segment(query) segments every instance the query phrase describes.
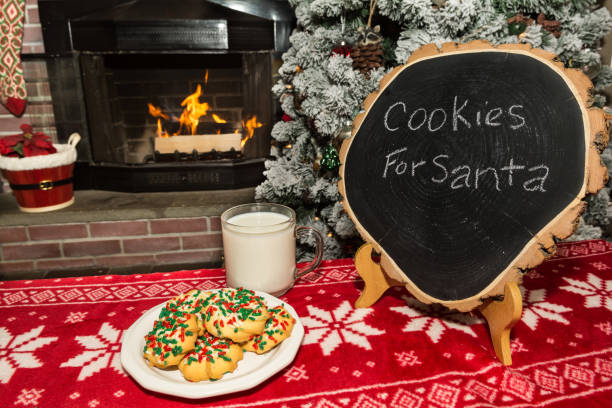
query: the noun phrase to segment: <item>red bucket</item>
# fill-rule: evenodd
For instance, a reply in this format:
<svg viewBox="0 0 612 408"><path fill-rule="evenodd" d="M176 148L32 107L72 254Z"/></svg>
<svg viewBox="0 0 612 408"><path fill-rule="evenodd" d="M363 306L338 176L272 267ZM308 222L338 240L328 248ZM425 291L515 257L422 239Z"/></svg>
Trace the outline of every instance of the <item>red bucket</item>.
<svg viewBox="0 0 612 408"><path fill-rule="evenodd" d="M67 207L74 202L73 189L73 177L74 163L71 164L50 168L14 171L10 170L1 170L8 181L21 211L28 212L43 212L55 210Z"/></svg>

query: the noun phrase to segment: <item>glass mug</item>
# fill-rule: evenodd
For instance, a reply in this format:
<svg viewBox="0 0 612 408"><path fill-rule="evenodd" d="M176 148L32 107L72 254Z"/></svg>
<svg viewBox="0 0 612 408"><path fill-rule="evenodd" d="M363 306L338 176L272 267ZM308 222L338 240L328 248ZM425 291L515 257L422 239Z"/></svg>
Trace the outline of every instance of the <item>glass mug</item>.
<svg viewBox="0 0 612 408"><path fill-rule="evenodd" d="M253 203L240 205L226 210L221 216L222 233L227 285L234 288L241 287L265 292L274 296L280 296L292 287L296 280L317 268L322 258L323 250L323 238L319 231L309 227L296 226L296 215L292 209L282 205L270 203ZM311 263L298 270L295 259L296 237L302 234L310 234L316 241L315 257Z"/></svg>

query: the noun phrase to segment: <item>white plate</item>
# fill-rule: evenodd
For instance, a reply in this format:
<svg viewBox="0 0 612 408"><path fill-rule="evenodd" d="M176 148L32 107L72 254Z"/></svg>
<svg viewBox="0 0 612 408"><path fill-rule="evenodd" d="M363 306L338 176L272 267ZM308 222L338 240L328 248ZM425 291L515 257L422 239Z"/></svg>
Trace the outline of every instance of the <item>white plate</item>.
<svg viewBox="0 0 612 408"><path fill-rule="evenodd" d="M143 356L145 342L144 337L152 328L166 302L160 304L147 311L126 331L122 339L121 362L126 372L130 374L141 386L149 390L171 395L192 399L203 398L226 394L249 389L261 383L281 370L292 362L300 346L304 333L304 328L296 312L291 306L277 298L262 292L256 292L257 295L263 297L269 307L274 307L282 304L285 308L296 320L290 337L268 353L260 355L247 351L234 372L225 374L220 380L214 381L190 382L186 380L178 369L164 370L148 366Z"/></svg>

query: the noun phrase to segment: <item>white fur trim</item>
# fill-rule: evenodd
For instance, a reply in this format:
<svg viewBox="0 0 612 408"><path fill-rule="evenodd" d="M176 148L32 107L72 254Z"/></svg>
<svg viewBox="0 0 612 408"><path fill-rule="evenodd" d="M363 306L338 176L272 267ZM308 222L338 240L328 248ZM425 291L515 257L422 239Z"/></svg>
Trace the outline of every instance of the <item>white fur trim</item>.
<svg viewBox="0 0 612 408"><path fill-rule="evenodd" d="M76 161L77 156L76 145L80 140L80 136L74 132L69 139L68 144L52 144L57 149L56 153L45 155L20 158L0 156L0 169L12 171L19 171L58 167L70 164Z"/></svg>

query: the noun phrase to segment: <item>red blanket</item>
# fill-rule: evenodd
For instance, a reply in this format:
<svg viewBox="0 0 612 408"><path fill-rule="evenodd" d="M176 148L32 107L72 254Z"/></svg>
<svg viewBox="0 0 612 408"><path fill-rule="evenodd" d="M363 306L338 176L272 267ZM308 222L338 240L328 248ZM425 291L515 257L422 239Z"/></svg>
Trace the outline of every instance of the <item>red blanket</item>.
<svg viewBox="0 0 612 408"><path fill-rule="evenodd" d="M445 408L450 407L612 407L612 244L602 240L559 245L558 255L527 274L524 280L524 309L522 318L512 332L513 367L503 367L495 358L483 319L419 303L402 288L391 289L372 308L356 309L352 306L363 286L351 260L327 261L282 298L296 309L305 327L304 341L293 364L252 390L205 400L192 401L146 391L123 371L119 358L122 333L146 310L176 294L195 288L211 289L224 286L223 270L201 270L148 275L90 277L32 281L0 282L0 407L180 407L184 406L340 408L375 407Z"/></svg>

